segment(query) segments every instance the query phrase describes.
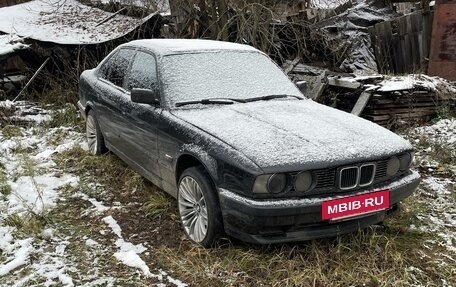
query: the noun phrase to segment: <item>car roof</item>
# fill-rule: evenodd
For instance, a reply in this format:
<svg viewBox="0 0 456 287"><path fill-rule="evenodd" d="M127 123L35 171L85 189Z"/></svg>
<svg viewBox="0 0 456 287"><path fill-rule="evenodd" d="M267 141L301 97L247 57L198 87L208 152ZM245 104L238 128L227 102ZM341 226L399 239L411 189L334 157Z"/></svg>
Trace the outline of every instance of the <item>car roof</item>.
<svg viewBox="0 0 456 287"><path fill-rule="evenodd" d="M250 46L246 45L228 42L210 40L192 39L148 39L146 40L136 40L125 44L122 46L130 46L143 48L151 51L158 55L164 56L174 54L196 53L220 51L229 51L252 52L259 52L258 50Z"/></svg>

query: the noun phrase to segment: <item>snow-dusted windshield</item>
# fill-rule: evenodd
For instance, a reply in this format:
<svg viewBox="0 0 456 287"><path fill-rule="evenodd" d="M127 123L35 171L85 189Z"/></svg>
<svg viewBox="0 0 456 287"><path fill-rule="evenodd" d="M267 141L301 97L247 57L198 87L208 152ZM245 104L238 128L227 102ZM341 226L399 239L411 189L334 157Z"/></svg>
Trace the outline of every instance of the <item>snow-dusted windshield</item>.
<svg viewBox="0 0 456 287"><path fill-rule="evenodd" d="M269 58L262 54L249 52L231 52L219 52L173 55L162 57L161 74L167 104L172 108L177 102L195 101L205 99L218 99L223 98L246 99L271 95L288 95L304 97L295 86L287 77Z"/></svg>

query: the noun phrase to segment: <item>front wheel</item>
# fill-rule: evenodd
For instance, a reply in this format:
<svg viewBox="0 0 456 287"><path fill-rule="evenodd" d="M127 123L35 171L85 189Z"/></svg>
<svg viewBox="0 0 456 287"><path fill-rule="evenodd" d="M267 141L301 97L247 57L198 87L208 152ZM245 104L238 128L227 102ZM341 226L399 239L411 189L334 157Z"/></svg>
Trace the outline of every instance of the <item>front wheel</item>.
<svg viewBox="0 0 456 287"><path fill-rule="evenodd" d="M178 203L180 218L186 234L192 241L205 247L210 247L219 239L223 232L223 227L221 213L217 198L215 194L215 190L207 172L201 167L193 167L184 171L179 181L178 190Z"/></svg>

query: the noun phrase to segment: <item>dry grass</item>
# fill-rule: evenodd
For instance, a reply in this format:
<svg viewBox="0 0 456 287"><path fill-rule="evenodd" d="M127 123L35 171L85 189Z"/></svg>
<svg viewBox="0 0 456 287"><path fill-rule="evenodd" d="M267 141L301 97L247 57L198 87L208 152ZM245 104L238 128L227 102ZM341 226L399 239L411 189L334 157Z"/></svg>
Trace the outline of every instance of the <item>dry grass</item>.
<svg viewBox="0 0 456 287"><path fill-rule="evenodd" d="M445 251L443 247L432 247L424 248L424 243L434 238L432 234L408 228L413 224L420 225L419 221L415 216L416 212L427 213L428 207L422 202L413 197L406 201L400 213L394 217L386 221L384 226L376 226L340 237L293 244L263 246L246 244L233 239L223 240L218 248L206 249L194 245L181 236L184 232L177 227L165 240L174 241L174 245L162 244L160 240L150 242L153 246L153 261L167 270L172 270L173 276L179 278L193 286L409 286L415 284L426 284L426 286L440 286L443 279L456 282L456 276L451 268L447 266L442 267L437 264L439 254ZM129 168L115 156L110 154L97 157L89 156L79 149L73 149L60 156L67 165L97 179L109 193L113 192L116 199L127 205L129 199L125 194L139 193L142 206L139 212L144 216L151 215L150 221L159 227L162 222L162 216L177 217L176 201L146 181ZM134 233L140 232L148 233L140 223L129 226L129 230Z"/></svg>
<svg viewBox="0 0 456 287"><path fill-rule="evenodd" d="M140 176L114 155L90 156L78 146L53 157L61 171L80 175L81 183L77 190L69 188L63 192L67 195L65 202L61 204L44 219L33 217L28 227L24 221L11 217L6 220L7 224L29 233L49 225L58 228L61 237L69 236L71 242L67 249L81 272L90 273L94 263L86 254L87 246L79 243L86 237L95 239L108 246L113 246L113 242L104 242L100 232L106 228L99 220L83 214L91 204L70 195L80 191L109 205L118 201L123 210L108 211L115 216L122 228L122 235L135 243L148 243L150 256L143 258L151 268L162 268L192 286L390 286L408 286L412 285L441 286L444 282L456 282L456 274L453 266L442 255L448 252L445 247L430 243L437 235L419 229L421 223L415 214L430 214L431 207L417 193L405 201L400 213L385 222L384 226L376 226L340 237L299 243L264 246L246 244L233 239L224 239L217 248L205 249L191 244L184 236L177 219L176 201ZM117 283L142 285L149 281L128 280L128 269L121 265L111 256L114 250L108 249L99 254L100 260L96 263L99 271L121 278ZM26 173L33 175L33 161L24 164ZM443 160L446 153L439 151L432 156ZM74 119L62 115L61 121L71 124ZM419 227L411 230L410 225Z"/></svg>

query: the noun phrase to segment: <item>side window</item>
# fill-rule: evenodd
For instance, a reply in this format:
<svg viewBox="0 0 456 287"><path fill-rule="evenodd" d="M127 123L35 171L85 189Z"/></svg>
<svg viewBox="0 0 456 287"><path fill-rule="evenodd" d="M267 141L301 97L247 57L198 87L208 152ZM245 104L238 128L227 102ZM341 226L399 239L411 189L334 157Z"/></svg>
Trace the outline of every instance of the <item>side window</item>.
<svg viewBox="0 0 456 287"><path fill-rule="evenodd" d="M102 77L107 80L120 87L123 87L125 75L126 75L132 58L134 57L135 51L130 49L121 49L106 62L104 64L101 68Z"/></svg>
<svg viewBox="0 0 456 287"><path fill-rule="evenodd" d="M135 59L131 67L130 73L127 79L126 89L130 91L134 88L148 89L153 90L157 88L157 84L156 63L155 58L151 55L147 53L141 52L137 52Z"/></svg>

